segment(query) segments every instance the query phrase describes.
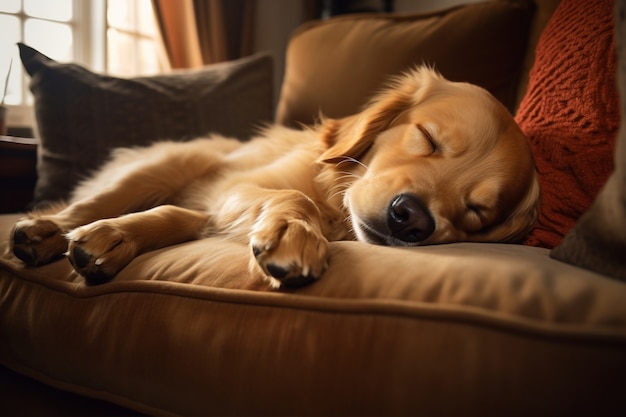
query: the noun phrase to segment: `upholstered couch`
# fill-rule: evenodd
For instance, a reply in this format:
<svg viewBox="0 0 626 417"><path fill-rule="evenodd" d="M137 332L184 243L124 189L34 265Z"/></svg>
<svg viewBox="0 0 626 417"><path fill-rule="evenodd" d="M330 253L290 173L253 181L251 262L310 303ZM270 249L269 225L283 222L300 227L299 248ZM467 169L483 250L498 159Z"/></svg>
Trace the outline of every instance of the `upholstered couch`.
<svg viewBox="0 0 626 417"><path fill-rule="evenodd" d="M10 228L21 214L0 215L0 331L0 414L103 415L153 414L158 415L626 415L626 316L624 184L626 128L622 130L614 160L620 117L616 72L622 77L621 117L625 117L626 52L620 43L621 60L617 66L615 39L626 39L622 7L615 37L612 1L563 0L555 12L556 1L540 1L534 8L524 1L480 3L425 15L359 15L306 24L293 35L286 56L286 73L274 115L271 94L271 58L261 55L189 72L126 81L94 74L78 66L57 63L22 45L22 62L31 76L40 140L35 205L65 197L79 178L107 157L110 147L145 143L164 138L184 139L212 130L247 138L258 124L274 120L289 125L312 123L320 111L333 118L354 112L389 75L425 61L449 78L482 84L511 109L531 142L542 183L542 212L536 229L520 244L452 244L413 248L388 248L353 242L332 242L330 267L319 282L296 290L270 291L264 281L248 271L249 247L214 239L191 242L140 255L110 283L88 287L64 259L38 268L25 267L7 251Z"/></svg>

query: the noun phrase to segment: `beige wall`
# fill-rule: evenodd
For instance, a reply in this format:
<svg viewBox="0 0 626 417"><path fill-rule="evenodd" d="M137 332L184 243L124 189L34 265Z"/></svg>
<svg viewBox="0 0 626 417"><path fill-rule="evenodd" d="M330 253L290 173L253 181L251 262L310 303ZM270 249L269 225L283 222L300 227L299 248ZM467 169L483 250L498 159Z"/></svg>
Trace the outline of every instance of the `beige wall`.
<svg viewBox="0 0 626 417"><path fill-rule="evenodd" d="M284 70L284 60L285 52L289 38L291 34L303 20L302 12L303 14L302 1L298 0L262 0L257 2L257 12L256 31L254 43L254 51L261 51L270 52L274 59L274 97L275 103L278 99L279 89L282 81Z"/></svg>

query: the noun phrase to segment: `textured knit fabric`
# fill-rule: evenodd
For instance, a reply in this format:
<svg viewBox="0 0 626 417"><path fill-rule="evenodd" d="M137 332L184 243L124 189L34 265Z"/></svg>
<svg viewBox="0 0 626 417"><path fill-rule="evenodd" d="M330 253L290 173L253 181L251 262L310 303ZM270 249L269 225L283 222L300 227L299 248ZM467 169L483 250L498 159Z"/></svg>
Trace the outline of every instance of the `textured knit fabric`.
<svg viewBox="0 0 626 417"><path fill-rule="evenodd" d="M528 91L520 106L516 119L530 140L540 177L541 193L541 210L537 226L526 240L527 244L551 248L558 245L577 220L589 207L613 170L613 157L615 138L619 124L618 96L615 79L616 68L613 14L613 2L609 0L580 1L576 0L564 0L558 7L538 43L535 64L531 72Z"/></svg>
<svg viewBox="0 0 626 417"><path fill-rule="evenodd" d="M562 244L556 247L550 254L554 258L616 278L626 281L626 263L623 258L626 253L626 95L626 2L621 1L616 4L616 40L618 51L618 84L620 93L621 113L622 122L617 139L615 158L615 170L593 204L589 211L582 216L575 226L566 236Z"/></svg>

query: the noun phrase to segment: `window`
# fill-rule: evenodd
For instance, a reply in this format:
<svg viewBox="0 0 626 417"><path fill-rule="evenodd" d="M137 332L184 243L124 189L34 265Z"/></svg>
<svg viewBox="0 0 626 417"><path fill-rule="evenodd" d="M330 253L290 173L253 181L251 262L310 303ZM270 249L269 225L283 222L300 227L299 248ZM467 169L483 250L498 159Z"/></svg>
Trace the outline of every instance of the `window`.
<svg viewBox="0 0 626 417"><path fill-rule="evenodd" d="M6 0L0 3L0 25L3 29L3 35L0 39L0 69L1 79L5 79L10 67L11 71L7 91L3 91L6 105L20 105L26 102L26 92L23 86L23 72L15 44L20 40L44 52L55 59L66 61L74 59L74 54L72 49L74 33L74 18L72 0L60 0L55 2L31 0Z"/></svg>
<svg viewBox="0 0 626 417"><path fill-rule="evenodd" d="M151 0L108 0L107 15L107 69L110 74L125 76L154 74L162 70L159 60L159 50L157 40L157 34Z"/></svg>
<svg viewBox="0 0 626 417"><path fill-rule="evenodd" d="M130 76L154 74L162 71L163 67L160 59L156 25L150 0L0 0L0 25L2 32L0 39L0 93L4 98L5 105L9 106L9 125L32 126L30 107L32 103L32 97L28 91L28 80L22 68L16 43L21 41L33 47L53 59L62 62L77 62L97 72L106 72L116 76ZM10 75L6 90L3 83L10 67Z"/></svg>

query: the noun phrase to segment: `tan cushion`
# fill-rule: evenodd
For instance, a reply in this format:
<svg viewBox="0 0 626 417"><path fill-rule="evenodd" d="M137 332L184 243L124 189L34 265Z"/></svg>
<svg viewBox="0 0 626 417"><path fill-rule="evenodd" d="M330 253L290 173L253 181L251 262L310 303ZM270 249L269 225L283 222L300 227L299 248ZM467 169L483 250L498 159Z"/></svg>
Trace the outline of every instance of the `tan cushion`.
<svg viewBox="0 0 626 417"><path fill-rule="evenodd" d="M369 14L345 16L310 23L300 28L290 41L286 56L286 68L276 118L279 123L290 125L301 123L309 124L317 118L320 112L329 117L337 118L356 113L374 92L387 82L390 75L397 74L419 64L432 65L450 80L475 83L489 90L512 111L515 107L518 83L533 9L524 1L492 1L453 8L426 14Z"/></svg>
<svg viewBox="0 0 626 417"><path fill-rule="evenodd" d="M0 258L0 364L55 386L122 405L150 414L240 415L280 414L399 415L507 415L513 410L518 415L602 415L626 413L623 397L626 369L626 285L550 259L546 249L502 244L456 244L407 249L378 247L355 242L331 243L331 266L320 282L290 293L228 289L232 286L262 289L263 283L245 273L250 253L246 246L208 238L149 253L136 258L112 283L88 288L65 260L40 268L24 268L10 254ZM1 216L2 240L17 216Z"/></svg>

